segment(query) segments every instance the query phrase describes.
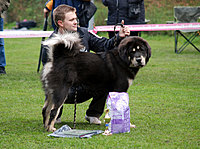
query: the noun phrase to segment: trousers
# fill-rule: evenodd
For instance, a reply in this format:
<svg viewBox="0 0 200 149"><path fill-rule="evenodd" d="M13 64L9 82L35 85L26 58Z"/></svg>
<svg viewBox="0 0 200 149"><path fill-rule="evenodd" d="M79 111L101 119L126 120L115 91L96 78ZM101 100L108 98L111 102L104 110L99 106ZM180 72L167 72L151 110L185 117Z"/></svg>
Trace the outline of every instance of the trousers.
<svg viewBox="0 0 200 149"><path fill-rule="evenodd" d="M4 46L4 39L2 38L0 38L0 67L5 67L6 65L5 51ZM0 17L0 31L3 31L3 18Z"/></svg>
<svg viewBox="0 0 200 149"><path fill-rule="evenodd" d="M86 115L88 116L95 117L99 117L103 114L104 110L105 103L107 98L107 94L103 94L96 96L94 96L90 93L89 93L85 87L86 86L72 86L69 91L67 101L66 99L65 104L74 104L75 98L76 96L76 102L78 103L82 103L90 99L91 98L93 98L90 104L88 110L87 108ZM63 105L60 110L60 112L57 118L57 119L61 117L63 109ZM45 102L47 99L47 97L45 97Z"/></svg>

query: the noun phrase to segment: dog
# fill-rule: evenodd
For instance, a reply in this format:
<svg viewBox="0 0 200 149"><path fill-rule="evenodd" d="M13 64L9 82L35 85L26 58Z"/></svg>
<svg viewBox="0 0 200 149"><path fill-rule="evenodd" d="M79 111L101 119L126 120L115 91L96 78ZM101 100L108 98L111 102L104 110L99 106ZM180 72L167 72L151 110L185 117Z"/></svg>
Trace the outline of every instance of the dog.
<svg viewBox="0 0 200 149"><path fill-rule="evenodd" d="M49 131L55 131L54 125L60 111L60 109L64 103L67 103L69 91L72 86L85 85L90 92L96 96L99 94L104 94L107 96L109 92L126 92L134 79L140 68L144 67L148 62L151 55L151 48L147 42L143 39L139 37L128 37L122 40L118 46L106 52L98 53L81 52L80 50L83 48L81 41L77 33L67 33L64 35L54 35L56 36L46 41L42 44L47 45L49 48L48 52L49 60L43 68L41 75L41 80L46 97L44 106L42 110L44 127Z"/></svg>

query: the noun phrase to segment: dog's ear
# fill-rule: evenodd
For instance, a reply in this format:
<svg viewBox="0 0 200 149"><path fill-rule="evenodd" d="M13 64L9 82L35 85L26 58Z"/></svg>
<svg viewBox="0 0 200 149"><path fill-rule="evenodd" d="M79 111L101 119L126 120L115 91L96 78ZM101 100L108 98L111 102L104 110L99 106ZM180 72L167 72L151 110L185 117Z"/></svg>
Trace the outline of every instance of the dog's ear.
<svg viewBox="0 0 200 149"><path fill-rule="evenodd" d="M146 47L147 53L146 64L148 62L150 57L151 57L151 48L147 41L142 38L141 38L144 43Z"/></svg>
<svg viewBox="0 0 200 149"><path fill-rule="evenodd" d="M151 57L151 48L149 44L146 40L143 39L144 42L147 48L147 53L146 64L148 62L150 57Z"/></svg>
<svg viewBox="0 0 200 149"><path fill-rule="evenodd" d="M122 40L119 45L118 48L119 55L122 60L123 60L128 66L130 62L128 58L128 46L131 44L129 43L133 40L129 40L128 38L126 38Z"/></svg>

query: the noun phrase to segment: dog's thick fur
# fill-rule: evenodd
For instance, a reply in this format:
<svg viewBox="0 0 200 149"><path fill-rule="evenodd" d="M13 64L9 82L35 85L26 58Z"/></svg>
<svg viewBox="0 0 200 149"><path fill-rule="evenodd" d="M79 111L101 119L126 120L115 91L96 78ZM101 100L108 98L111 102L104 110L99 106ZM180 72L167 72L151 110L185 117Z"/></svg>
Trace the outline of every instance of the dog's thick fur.
<svg viewBox="0 0 200 149"><path fill-rule="evenodd" d="M55 131L54 124L57 117L59 113L61 107L67 100L69 89L74 85L79 85L84 84L96 97L99 94L107 95L108 93L113 91L118 92L126 92L131 84L137 73L139 69L147 64L151 55L151 49L149 45L146 41L139 37L128 37L122 40L117 48L109 51L98 54L81 52L79 51L83 47L77 33L68 33L64 35L58 35L44 42L45 45L48 45L49 49L48 55L50 60L44 67L41 76L43 87L45 91L46 99L43 109L43 121L45 128L49 131Z"/></svg>

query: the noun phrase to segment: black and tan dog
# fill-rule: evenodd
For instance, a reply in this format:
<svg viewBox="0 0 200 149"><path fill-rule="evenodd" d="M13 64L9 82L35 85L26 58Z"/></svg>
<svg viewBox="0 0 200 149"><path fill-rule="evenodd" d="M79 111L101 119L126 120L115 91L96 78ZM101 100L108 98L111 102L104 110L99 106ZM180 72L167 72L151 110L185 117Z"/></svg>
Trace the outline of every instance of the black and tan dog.
<svg viewBox="0 0 200 149"><path fill-rule="evenodd" d="M48 54L50 61L44 66L41 78L46 97L47 97L43 109L43 121L45 128L49 131L55 131L54 124L57 117L59 113L61 107L68 99L68 94L69 90L72 86L77 85L84 84L87 88L89 90L97 96L98 96L98 93L103 93L107 95L110 92L126 92L131 84L140 68L146 65L151 55L151 49L149 45L146 41L139 37L128 37L122 40L117 48L109 51L98 54L82 52L79 51L84 47L81 44L79 37L77 33L68 33L64 35L58 35L44 42L45 45L48 45L49 49L49 53Z"/></svg>

